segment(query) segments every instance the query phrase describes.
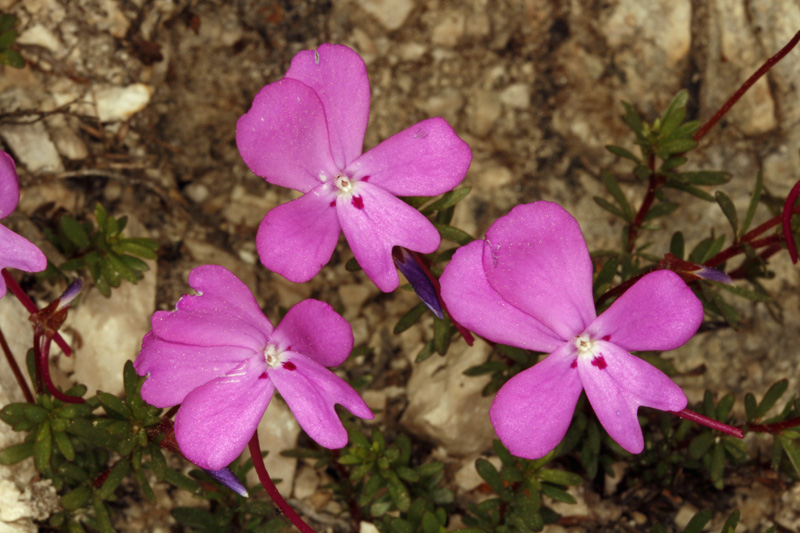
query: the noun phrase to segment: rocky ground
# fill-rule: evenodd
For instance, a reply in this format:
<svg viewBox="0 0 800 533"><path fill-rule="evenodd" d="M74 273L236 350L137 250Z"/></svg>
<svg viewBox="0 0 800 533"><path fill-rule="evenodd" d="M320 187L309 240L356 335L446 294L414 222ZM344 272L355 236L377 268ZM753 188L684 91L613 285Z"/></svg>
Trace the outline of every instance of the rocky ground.
<svg viewBox="0 0 800 533"><path fill-rule="evenodd" d="M350 251L342 240L331 264L309 284L297 285L267 271L258 262L253 237L264 212L293 196L253 175L241 160L234 141L235 124L263 85L281 78L295 53L328 42L347 44L366 60L373 93L366 148L427 117L442 115L471 146L475 157L465 182L473 191L457 210L453 224L480 238L491 222L517 204L542 199L560 202L579 220L591 249L612 248L618 240L621 224L596 206L591 197L604 194L599 169L619 170L625 194L638 204L645 188L604 146L610 143L633 147L632 138L621 119L621 99L631 103L647 118L655 117L681 87L690 90L689 115L705 121L736 87L800 30L800 7L795 0L571 0L332 0L234 0L0 0L0 11L18 16L18 48L29 64L22 71L5 67L0 73L0 144L16 158L23 190L19 212L5 222L41 243L33 223L59 209L80 215L100 200L113 214L131 216L130 234L158 239L162 254L142 283L122 287L110 301L90 290L66 329L78 347L75 360L58 359L61 375L113 393L121 390L122 361L135 357L154 309L169 309L187 289L186 276L195 265L214 262L228 267L250 286L269 317L309 295L329 302L353 324L357 344L372 351L347 365L351 379L367 373L375 377L366 395L386 428L400 428L431 444L432 455L447 462L453 489L467 499L481 483L472 465L488 452L494 435L486 414L491 398L480 397L485 379L465 377L462 370L486 360L488 345L457 343L446 358L434 357L419 365L411 362L431 333L430 322L393 336L394 323L416 302L412 293L381 294L362 274L344 270ZM761 394L784 376L798 390L800 299L797 271L782 254L772 264L776 277L767 283L783 309L780 323L762 305L740 306L746 319L740 329L701 335L669 356L682 375L677 378L694 402L706 391ZM702 143L689 164L695 169L725 169L735 176L724 189L743 212L758 171L763 169L765 187L776 196L785 195L800 175L800 50L796 50L760 81ZM772 524L791 532L800 529L800 487L780 487L761 471L706 499L673 494L656 517L679 529L699 506L716 504L715 531L733 506L742 509L742 531L759 531ZM296 445L299 429L282 402L273 402L259 431L271 474L284 479L280 489L314 507L321 482L314 470L276 453ZM580 504L557 509L569 519L551 531L595 529L638 530L654 523L649 505L629 506L618 497L587 486L574 491ZM28 487L32 465L0 470L0 502L16 501L16 515L0 504L0 526L32 530L31 519L46 516ZM691 242L728 227L719 208L690 201L662 234L681 229ZM167 513L177 495L163 491L157 510L132 509L118 524L123 529L168 530L174 523ZM7 333L23 326L12 298L0 300L0 322L16 353L24 353L26 339ZM20 398L3 370L0 405ZM14 435L0 427L0 448L11 443ZM655 241L653 253L664 254L667 241ZM704 364L705 373L688 373Z"/></svg>

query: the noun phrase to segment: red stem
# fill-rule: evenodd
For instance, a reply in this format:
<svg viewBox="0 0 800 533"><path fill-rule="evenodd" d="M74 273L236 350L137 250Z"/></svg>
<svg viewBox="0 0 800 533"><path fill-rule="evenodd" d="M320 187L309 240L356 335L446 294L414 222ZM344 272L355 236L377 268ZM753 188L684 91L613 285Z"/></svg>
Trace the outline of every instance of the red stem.
<svg viewBox="0 0 800 533"><path fill-rule="evenodd" d="M794 417L786 420L769 424L751 424L747 427L749 431L773 433L778 433L785 429L800 426L800 417Z"/></svg>
<svg viewBox="0 0 800 533"><path fill-rule="evenodd" d="M792 262L796 264L798 260L794 237L791 230L791 220L793 208L798 196L800 196L800 181L798 181L791 190L784 205L781 218L782 218L783 233Z"/></svg>
<svg viewBox="0 0 800 533"><path fill-rule="evenodd" d="M38 363L38 370L45 386L52 396L65 403L85 403L84 399L80 397L68 395L63 393L54 385L50 376L49 367L49 352L52 339L46 335L40 332L36 332L34 336L34 344L35 358ZM39 376L36 377L38 382Z"/></svg>
<svg viewBox="0 0 800 533"><path fill-rule="evenodd" d="M272 500L289 520L303 533L315 533L314 530L307 525L284 499L271 479L264 464L257 432L255 432L248 445L255 469L261 483Z"/></svg>
<svg viewBox="0 0 800 533"><path fill-rule="evenodd" d="M2 349L14 375L17 382L20 387L25 398L28 403L35 403L33 395L17 363L3 334L0 328L0 346Z"/></svg>
<svg viewBox="0 0 800 533"><path fill-rule="evenodd" d="M35 314L38 310L35 304L27 295L6 269L0 270L8 288L22 304L31 315ZM56 331L53 338L65 355L69 357L72 354L71 349L64 339Z"/></svg>
<svg viewBox="0 0 800 533"><path fill-rule="evenodd" d="M679 417L708 427L712 429L717 430L740 439L744 438L744 431L740 428L734 427L712 419L687 409L684 409L680 412L672 412Z"/></svg>
<svg viewBox="0 0 800 533"><path fill-rule="evenodd" d="M638 235L638 231L644 222L647 214L654 203L656 191L659 186L663 184L663 180L655 172L655 154L650 154L648 158L648 166L651 171L647 192L637 213L634 220L629 227L627 243L629 254L635 249L635 241Z"/></svg>
<svg viewBox="0 0 800 533"><path fill-rule="evenodd" d="M770 58L752 75L743 84L707 122L697 131L693 137L695 141L699 141L731 108L748 90L755 83L796 46L800 39L800 31L798 31L792 39L780 51Z"/></svg>

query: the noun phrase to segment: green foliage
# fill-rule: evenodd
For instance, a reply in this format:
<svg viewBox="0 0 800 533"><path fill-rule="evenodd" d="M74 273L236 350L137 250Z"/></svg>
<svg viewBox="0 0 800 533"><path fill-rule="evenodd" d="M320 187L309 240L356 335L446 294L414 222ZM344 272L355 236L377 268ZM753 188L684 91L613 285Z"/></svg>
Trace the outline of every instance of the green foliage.
<svg viewBox="0 0 800 533"><path fill-rule="evenodd" d="M13 15L7 14L0 14L0 64L7 65L16 68L24 68L25 62L21 55L16 51L12 47L18 36L18 32L14 28L18 19Z"/></svg>
<svg viewBox="0 0 800 533"><path fill-rule="evenodd" d="M57 267L49 262L47 270L41 275L52 278L59 276L69 279L66 273L71 271L80 274L88 270L98 290L106 297L110 297L111 288L119 287L124 280L135 284L143 278L143 272L149 268L144 259L157 259L158 242L148 238L131 238L121 237L127 223L127 217L114 218L108 215L103 207L98 203L95 208L96 227L89 219L82 222L69 215L61 215L55 228L45 228L45 236L65 256L66 261Z"/></svg>

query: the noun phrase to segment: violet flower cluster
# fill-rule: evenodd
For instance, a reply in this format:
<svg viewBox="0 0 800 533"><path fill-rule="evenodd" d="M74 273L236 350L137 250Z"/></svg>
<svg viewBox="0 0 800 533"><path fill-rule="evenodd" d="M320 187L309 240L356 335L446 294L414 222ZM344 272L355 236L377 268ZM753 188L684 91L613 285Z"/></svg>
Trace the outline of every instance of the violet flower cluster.
<svg viewBox="0 0 800 533"><path fill-rule="evenodd" d="M152 318L152 330L144 337L142 349L134 365L139 374L148 376L141 389L142 399L157 407L168 407L180 404L174 426L176 440L185 457L204 469L219 470L231 463L246 447L276 390L280 393L304 430L321 446L341 449L349 438L334 409L334 404L341 404L357 417L372 419L373 415L361 397L342 379L325 367L340 365L349 355L354 344L351 326L327 304L310 298L296 304L275 328L265 316L247 286L222 266L207 265L195 268L189 275L189 284L198 294L182 296L173 312L157 311Z"/></svg>
<svg viewBox="0 0 800 533"><path fill-rule="evenodd" d="M47 267L47 259L38 247L23 237L10 230L4 226L0 224L0 269L9 267L29 272L41 272ZM0 151L0 219L7 217L16 209L20 197L19 182L15 164L11 156L4 151ZM0 298L4 297L6 290L6 283L0 275Z"/></svg>
<svg viewBox="0 0 800 533"><path fill-rule="evenodd" d="M533 459L543 457L560 443L570 424L580 394L583 389L607 433L630 453L641 453L644 443L636 413L640 405L667 411L681 411L688 403L682 390L663 373L629 351L672 350L690 340L704 318L702 304L676 273L664 269L645 275L612 304L601 316L596 315L592 290L592 261L577 221L556 203L538 202L518 206L491 226L484 241L475 241L458 250L441 277L442 295L452 316L464 326L492 341L550 354L544 360L513 377L499 391L490 409L490 418L498 436L513 455Z"/></svg>
<svg viewBox="0 0 800 533"><path fill-rule="evenodd" d="M256 96L250 110L237 122L236 140L241 156L252 171L273 184L299 191L304 195L268 211L257 232L257 248L262 264L293 282L304 282L312 279L331 258L341 230L366 275L384 292L392 292L400 283L392 257L393 246L424 253L434 252L440 244L440 236L431 221L396 196L435 196L453 189L464 177L471 161L471 150L442 118L425 119L361 154L369 114L370 90L365 64L358 54L346 46L325 44L314 51L302 51L295 56L284 78L263 88Z"/></svg>

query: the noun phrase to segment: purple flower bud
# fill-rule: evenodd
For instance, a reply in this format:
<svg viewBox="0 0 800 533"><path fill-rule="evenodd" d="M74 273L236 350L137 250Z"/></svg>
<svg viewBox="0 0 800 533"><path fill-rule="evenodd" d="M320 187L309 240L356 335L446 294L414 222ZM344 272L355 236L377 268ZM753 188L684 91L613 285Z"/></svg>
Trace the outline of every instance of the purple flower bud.
<svg viewBox="0 0 800 533"><path fill-rule="evenodd" d="M58 310L64 309L70 305L79 294L83 287L83 282L81 278L77 278L72 282L61 296L59 300Z"/></svg>
<svg viewBox="0 0 800 533"><path fill-rule="evenodd" d="M420 265L418 259L406 249L401 247L396 247L393 255L396 266L409 282L413 289L420 299L439 319L443 319L442 307L436 290L431 280L422 265Z"/></svg>
<svg viewBox="0 0 800 533"><path fill-rule="evenodd" d="M238 478L233 473L228 467L224 467L224 468L216 470L202 469L218 482L245 498L249 497L248 491Z"/></svg>
<svg viewBox="0 0 800 533"><path fill-rule="evenodd" d="M726 273L720 270L703 266L698 271L692 272L690 274L707 280L730 285L734 283L731 277Z"/></svg>

